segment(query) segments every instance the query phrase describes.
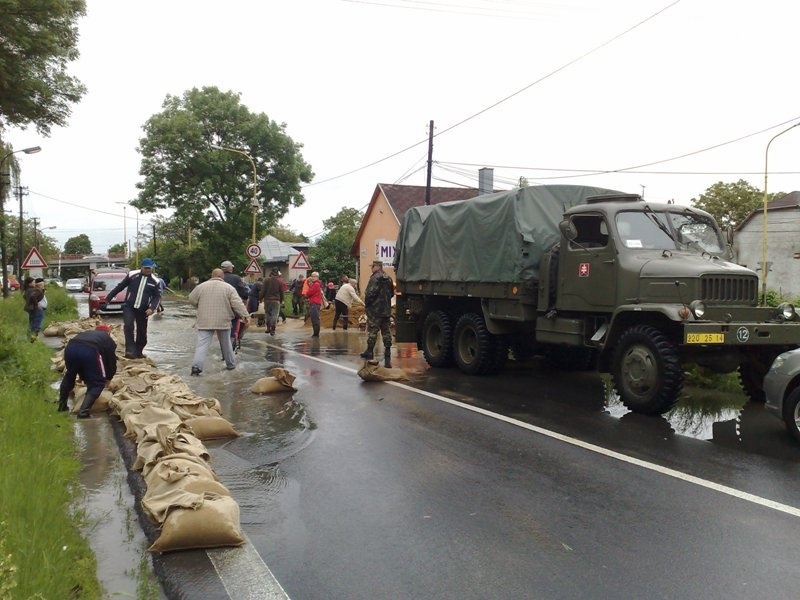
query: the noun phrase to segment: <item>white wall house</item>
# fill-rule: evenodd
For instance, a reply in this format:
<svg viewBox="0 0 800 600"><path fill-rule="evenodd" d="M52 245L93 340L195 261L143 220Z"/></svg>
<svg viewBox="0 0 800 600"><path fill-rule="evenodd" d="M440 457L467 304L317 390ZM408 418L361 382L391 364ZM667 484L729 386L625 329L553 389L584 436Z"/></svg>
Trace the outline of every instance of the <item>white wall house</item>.
<svg viewBox="0 0 800 600"><path fill-rule="evenodd" d="M767 209L767 261L769 268L766 281L768 289L777 290L784 298L793 299L800 297L800 192L794 191L768 204ZM764 281L761 266L763 254L762 236L764 219L763 210L756 210L735 230L734 249L738 263L755 271L759 276L759 291Z"/></svg>

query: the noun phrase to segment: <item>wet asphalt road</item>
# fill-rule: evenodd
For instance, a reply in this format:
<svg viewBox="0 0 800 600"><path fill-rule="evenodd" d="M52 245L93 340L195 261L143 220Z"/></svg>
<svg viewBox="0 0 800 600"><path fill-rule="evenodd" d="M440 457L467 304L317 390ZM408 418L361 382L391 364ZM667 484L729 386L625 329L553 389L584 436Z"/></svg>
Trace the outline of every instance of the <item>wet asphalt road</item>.
<svg viewBox="0 0 800 600"><path fill-rule="evenodd" d="M787 438L780 423L752 405L735 418L707 425L704 439L678 433L666 419L613 414L597 374L555 374L530 363L493 378L465 377L454 371L430 371L413 347L395 348L395 362L412 376L404 385L362 382L356 375L365 334L324 330L319 340L310 340L310 330L281 325L275 338L251 331L244 339L238 370L227 373L214 348L201 378L187 377L195 340L190 309L168 303L166 314L152 321L147 352L164 370L182 374L198 394L220 398L226 416L243 435L231 441L209 443L214 470L240 505L242 526L250 542L244 549L182 552L158 556L154 562L170 598L466 598L797 598L800 511L800 448ZM297 393L263 397L249 393L249 385L278 363L297 376Z"/></svg>

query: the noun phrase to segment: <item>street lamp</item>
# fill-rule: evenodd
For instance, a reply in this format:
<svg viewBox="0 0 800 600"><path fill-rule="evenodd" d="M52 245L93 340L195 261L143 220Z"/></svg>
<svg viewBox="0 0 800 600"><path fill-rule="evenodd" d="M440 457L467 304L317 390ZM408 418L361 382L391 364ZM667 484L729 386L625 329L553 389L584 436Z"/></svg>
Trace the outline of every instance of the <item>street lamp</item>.
<svg viewBox="0 0 800 600"><path fill-rule="evenodd" d="M761 302L762 306L766 306L767 290L767 275L768 271L767 258L767 230L768 198L767 186L768 176L768 154L771 143L778 137L796 127L800 126L800 121L777 134L770 139L766 147L765 152L764 185L763 207L762 240L762 260L761 264L762 278L762 298Z"/></svg>
<svg viewBox="0 0 800 600"><path fill-rule="evenodd" d="M57 228L57 226L52 226L40 228L37 228L34 224L34 227L35 247L39 248L39 231L52 230Z"/></svg>
<svg viewBox="0 0 800 600"><path fill-rule="evenodd" d="M123 205L124 233L125 237L126 253L126 257L127 259L129 254L128 249L128 245L125 224L126 216L126 207L131 206L136 212L136 246L135 244L136 252L136 264L139 265L139 212L136 207L125 202L117 202L115 203Z"/></svg>
<svg viewBox="0 0 800 600"><path fill-rule="evenodd" d="M0 251L0 261L2 261L2 274L3 278L2 287L2 294L3 298L7 298L9 293L8 286L8 281L6 245L6 221L4 207L5 196L3 190L3 182L2 177L3 173L3 166L6 160L14 154L21 152L27 154L32 154L41 151L41 146L35 146L9 152L0 159L0 220ZM10 185L10 173L9 175L9 187Z"/></svg>
<svg viewBox="0 0 800 600"><path fill-rule="evenodd" d="M216 149L225 150L243 155L249 160L253 170L253 180L252 217L252 243L256 244L256 223L257 211L259 207L257 196L257 174L255 162L253 160L250 155L243 151L238 149L211 144L211 147Z"/></svg>

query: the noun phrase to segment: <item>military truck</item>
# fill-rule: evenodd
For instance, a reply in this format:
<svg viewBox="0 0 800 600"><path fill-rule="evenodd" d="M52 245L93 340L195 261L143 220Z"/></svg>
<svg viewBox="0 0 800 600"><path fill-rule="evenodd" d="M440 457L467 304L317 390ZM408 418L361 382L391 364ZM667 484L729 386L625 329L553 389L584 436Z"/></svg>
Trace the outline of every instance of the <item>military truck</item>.
<svg viewBox="0 0 800 600"><path fill-rule="evenodd" d="M493 374L503 369L510 352L518 358L537 353L562 369L595 369L610 373L623 403L634 412L659 415L673 407L682 389L685 365L692 362L719 372L739 371L741 384L752 400L763 401L762 379L777 354L800 345L800 317L789 303L776 308L758 307L758 276L752 271L731 261L732 233L724 237L713 217L702 210L674 204L647 202L638 195L585 186L547 184L491 194L464 201L412 208L405 215L397 241L394 265L397 278L396 341L415 342L432 368L456 365L464 374Z"/></svg>

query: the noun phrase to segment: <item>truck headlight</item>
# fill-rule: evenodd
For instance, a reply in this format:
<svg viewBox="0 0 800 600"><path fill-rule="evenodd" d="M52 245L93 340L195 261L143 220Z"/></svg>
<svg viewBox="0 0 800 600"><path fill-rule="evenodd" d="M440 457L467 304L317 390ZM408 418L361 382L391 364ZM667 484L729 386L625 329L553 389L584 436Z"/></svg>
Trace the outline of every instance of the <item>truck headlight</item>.
<svg viewBox="0 0 800 600"><path fill-rule="evenodd" d="M696 318L700 319L704 316L705 310L705 306L703 302L699 300L695 300L690 303L690 308L692 312Z"/></svg>
<svg viewBox="0 0 800 600"><path fill-rule="evenodd" d="M790 303L782 303L777 307L780 315L784 320L793 320L795 317L795 310L794 306Z"/></svg>

